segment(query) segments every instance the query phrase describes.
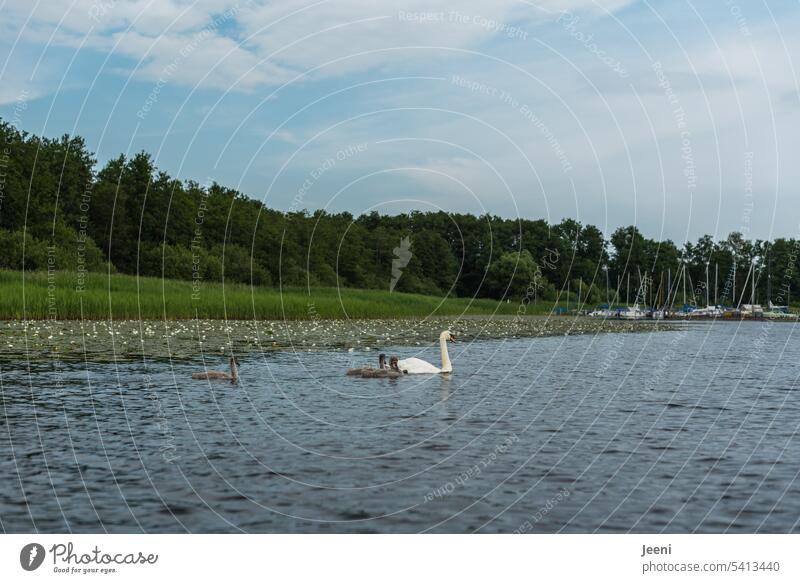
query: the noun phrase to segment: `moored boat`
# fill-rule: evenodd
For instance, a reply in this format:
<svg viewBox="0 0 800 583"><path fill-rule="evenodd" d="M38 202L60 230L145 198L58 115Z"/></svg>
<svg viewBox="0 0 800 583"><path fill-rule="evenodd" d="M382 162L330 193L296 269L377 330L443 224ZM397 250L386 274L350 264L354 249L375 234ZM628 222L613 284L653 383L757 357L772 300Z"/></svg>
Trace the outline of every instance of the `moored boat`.
<svg viewBox="0 0 800 583"><path fill-rule="evenodd" d="M634 304L634 306L630 306L625 309L620 311L618 315L619 319L630 320L636 320L645 319L647 316L647 312L639 308L638 304Z"/></svg>

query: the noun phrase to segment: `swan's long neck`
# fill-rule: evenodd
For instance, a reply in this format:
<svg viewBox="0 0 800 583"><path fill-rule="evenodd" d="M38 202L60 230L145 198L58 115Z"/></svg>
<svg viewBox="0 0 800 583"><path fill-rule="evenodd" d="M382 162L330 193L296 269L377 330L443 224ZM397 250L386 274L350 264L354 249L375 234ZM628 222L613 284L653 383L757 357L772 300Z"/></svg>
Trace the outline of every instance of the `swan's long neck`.
<svg viewBox="0 0 800 583"><path fill-rule="evenodd" d="M452 372L452 365L449 357L447 345L447 341L444 337L440 337L440 344L442 367L442 372Z"/></svg>
<svg viewBox="0 0 800 583"><path fill-rule="evenodd" d="M231 378L234 380L238 379L238 368L236 364L235 360L231 359L230 363L231 373Z"/></svg>

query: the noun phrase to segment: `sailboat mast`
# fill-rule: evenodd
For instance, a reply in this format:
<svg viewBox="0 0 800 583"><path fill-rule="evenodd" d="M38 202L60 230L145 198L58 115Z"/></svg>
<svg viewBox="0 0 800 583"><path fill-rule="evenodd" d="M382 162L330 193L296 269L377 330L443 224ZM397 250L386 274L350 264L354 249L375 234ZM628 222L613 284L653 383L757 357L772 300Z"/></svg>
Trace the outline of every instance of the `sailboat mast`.
<svg viewBox="0 0 800 583"><path fill-rule="evenodd" d="M670 294L672 293L671 284L671 268L668 268L667 279L667 302L670 303ZM668 307L671 309L671 303Z"/></svg>
<svg viewBox="0 0 800 583"><path fill-rule="evenodd" d="M683 304L685 307L686 303L686 265L684 261L683 266Z"/></svg>
<svg viewBox="0 0 800 583"><path fill-rule="evenodd" d="M740 308L746 294L747 288L747 284L751 274L753 266L752 261L751 263L747 275L742 287L742 293L740 297L737 305L737 309Z"/></svg>
<svg viewBox="0 0 800 583"><path fill-rule="evenodd" d="M715 306L719 305L718 304L718 263L715 263L715 292L714 296L715 300Z"/></svg>
<svg viewBox="0 0 800 583"><path fill-rule="evenodd" d="M767 253L767 268L768 272L767 289L767 309L770 309L772 303L771 300L771 292L772 294L771 285L771 263L769 259L769 255Z"/></svg>
<svg viewBox="0 0 800 583"><path fill-rule="evenodd" d="M642 286L644 286L642 275L640 268L637 265L637 273L639 280L639 285L637 289L634 306L638 308L640 298L644 301L645 305L647 300L646 295L646 288Z"/></svg>
<svg viewBox="0 0 800 583"><path fill-rule="evenodd" d="M630 288L630 272L628 272L627 275L626 297L626 305L630 305L630 300L629 296Z"/></svg>

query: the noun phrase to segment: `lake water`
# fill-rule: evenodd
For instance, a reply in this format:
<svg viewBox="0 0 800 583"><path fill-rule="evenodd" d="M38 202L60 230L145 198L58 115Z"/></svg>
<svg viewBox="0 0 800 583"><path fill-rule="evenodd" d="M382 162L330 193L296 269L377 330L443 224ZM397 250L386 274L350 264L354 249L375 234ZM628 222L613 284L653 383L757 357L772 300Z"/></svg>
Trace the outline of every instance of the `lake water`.
<svg viewBox="0 0 800 583"><path fill-rule="evenodd" d="M188 380L203 364L191 360L129 361L114 363L2 360L2 410L0 414L0 528L7 532L650 532L798 532L800 515L800 344L794 323L696 323L675 331L470 341L450 345L456 373L449 377L412 376L395 380L350 378L342 375L352 361L376 360L377 351L279 351L243 355L239 385ZM384 352L438 361L438 345L425 347L385 346ZM209 364L225 368L224 357L214 357Z"/></svg>

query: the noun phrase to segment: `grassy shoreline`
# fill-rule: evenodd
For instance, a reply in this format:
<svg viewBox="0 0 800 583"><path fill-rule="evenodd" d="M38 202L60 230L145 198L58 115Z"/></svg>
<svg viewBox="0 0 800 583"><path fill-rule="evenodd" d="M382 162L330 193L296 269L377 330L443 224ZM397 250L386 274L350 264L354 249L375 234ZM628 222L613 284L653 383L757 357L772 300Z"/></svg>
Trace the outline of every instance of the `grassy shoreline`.
<svg viewBox="0 0 800 583"><path fill-rule="evenodd" d="M277 290L237 284L227 285L204 283L197 292L191 282L106 274L86 274L81 292L76 291L77 277L72 273L60 273L0 271L0 357L0 361L17 361L22 353L28 361L51 359L100 362L149 358L195 358L204 354L221 358L232 351L241 354L291 350L365 350L391 345L421 346L434 342L443 328L455 331L461 341L544 337L615 332L646 332L675 328L669 325L604 319L545 317L553 308L551 301L526 305L525 312L529 317L517 318L520 302L499 302L492 300L446 299L385 291L326 288Z"/></svg>
<svg viewBox="0 0 800 583"><path fill-rule="evenodd" d="M518 302L501 302L485 299L445 298L376 290L324 288L273 288L244 285L184 281L116 274L86 273L81 279L73 272L27 272L0 270L0 320L97 320L116 319L175 320L179 319L282 320L409 318L433 316L486 315L515 315L520 307ZM553 306L549 303L527 306L526 313L548 313Z"/></svg>

